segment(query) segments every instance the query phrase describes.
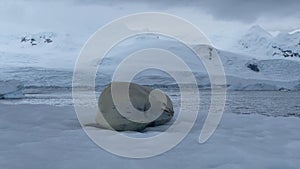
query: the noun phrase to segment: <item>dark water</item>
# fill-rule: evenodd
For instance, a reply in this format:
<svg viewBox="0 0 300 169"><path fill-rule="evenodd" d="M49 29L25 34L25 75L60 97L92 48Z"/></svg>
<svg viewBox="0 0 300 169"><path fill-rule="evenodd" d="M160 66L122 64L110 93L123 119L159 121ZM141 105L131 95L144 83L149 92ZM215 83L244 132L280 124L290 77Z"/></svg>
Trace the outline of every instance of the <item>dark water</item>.
<svg viewBox="0 0 300 169"><path fill-rule="evenodd" d="M259 114L267 116L293 116L300 117L300 91L291 91L287 92L277 91L228 91L227 94L225 113L246 114ZM43 90L43 92L39 92L39 90L29 90L25 91L25 98L21 99L16 99L0 100L0 103L7 104L47 104L59 106L73 105L71 91L70 89L61 88L63 89L51 90ZM210 91L206 90L200 90L200 104L202 112L206 112L211 104L210 99L211 98ZM161 89L168 94L174 103L174 107L178 109L180 105L180 93L178 89ZM88 97L83 91L82 97ZM97 92L95 97L97 98L99 96L99 92ZM87 102L82 104L88 104Z"/></svg>
<svg viewBox="0 0 300 169"><path fill-rule="evenodd" d="M270 91L236 91L232 92L229 92L227 96L226 111L238 114L254 114L252 113L260 114L268 116L295 116L300 117L300 92L292 92Z"/></svg>

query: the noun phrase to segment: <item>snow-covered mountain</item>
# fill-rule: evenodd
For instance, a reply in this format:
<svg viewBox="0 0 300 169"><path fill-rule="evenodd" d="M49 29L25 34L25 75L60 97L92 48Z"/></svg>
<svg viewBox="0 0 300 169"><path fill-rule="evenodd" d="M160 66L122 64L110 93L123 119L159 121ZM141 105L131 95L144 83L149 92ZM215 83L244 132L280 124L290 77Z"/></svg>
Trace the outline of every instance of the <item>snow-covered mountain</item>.
<svg viewBox="0 0 300 169"><path fill-rule="evenodd" d="M62 68L73 69L75 61L80 49L83 45L87 37L88 36L72 35L68 34L70 33L52 32L38 32L36 33L30 33L8 34L0 34L0 68L7 67L34 67L57 68Z"/></svg>
<svg viewBox="0 0 300 169"><path fill-rule="evenodd" d="M238 41L231 50L258 58L263 59L280 59L285 58L295 60L300 60L300 31L288 32L281 32L275 36L273 36L268 32L261 27L257 25L250 28Z"/></svg>
<svg viewBox="0 0 300 169"><path fill-rule="evenodd" d="M284 32L280 33L275 37L274 38L273 42L272 47L275 51L272 54L272 56L276 57L280 56L278 57L282 56L286 58L295 58L300 59L300 31L297 31L292 33Z"/></svg>
<svg viewBox="0 0 300 169"><path fill-rule="evenodd" d="M259 26L253 26L245 33L238 42L239 48L243 51L248 52L246 53L252 52L250 53L256 52L260 52L265 51L271 46L272 38L273 38L272 35Z"/></svg>
<svg viewBox="0 0 300 169"><path fill-rule="evenodd" d="M300 58L291 57L284 57L284 53L291 53L291 52L279 53L280 50L292 50L292 54L299 51L299 32L295 32L291 34L285 33L281 33L274 37L266 31L260 27L256 26L251 28L247 34L238 42L238 46L232 51L218 50L212 57L216 54L220 56L226 73L228 89L233 90L300 90ZM59 88L63 87L70 88L72 80L72 70L79 52L88 36L83 36L60 33L48 32L41 33L0 36L0 58L2 62L0 64L0 81L14 80L18 80L23 83L25 88L44 87ZM181 57L193 71L197 77L199 88L206 89L210 87L210 82L205 68L202 63L192 51L184 45L173 39L148 34L136 36L122 42L111 50L106 57L101 63L93 62L89 66L99 66L98 75L96 79L96 84L101 86L110 82L112 73L118 64L128 55L136 51L147 48L159 48L168 50ZM176 83L168 74L157 72L145 72L135 77L134 82L149 85L162 85L171 86ZM203 55L207 50L203 49ZM273 55L277 51L279 55Z"/></svg>

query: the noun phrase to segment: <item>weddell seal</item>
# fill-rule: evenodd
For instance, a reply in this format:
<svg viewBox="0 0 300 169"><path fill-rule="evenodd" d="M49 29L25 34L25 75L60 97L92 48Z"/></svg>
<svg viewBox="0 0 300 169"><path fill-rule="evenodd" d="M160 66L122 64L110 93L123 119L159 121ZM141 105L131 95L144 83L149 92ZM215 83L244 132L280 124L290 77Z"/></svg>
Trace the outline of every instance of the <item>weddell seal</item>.
<svg viewBox="0 0 300 169"><path fill-rule="evenodd" d="M174 114L172 102L168 96L159 90L153 89L133 83L125 82L111 82L109 86L104 89L99 98L98 103L99 111L96 117L96 122L99 127L113 129L119 131L141 131L148 127L152 127L164 124L170 121Z"/></svg>

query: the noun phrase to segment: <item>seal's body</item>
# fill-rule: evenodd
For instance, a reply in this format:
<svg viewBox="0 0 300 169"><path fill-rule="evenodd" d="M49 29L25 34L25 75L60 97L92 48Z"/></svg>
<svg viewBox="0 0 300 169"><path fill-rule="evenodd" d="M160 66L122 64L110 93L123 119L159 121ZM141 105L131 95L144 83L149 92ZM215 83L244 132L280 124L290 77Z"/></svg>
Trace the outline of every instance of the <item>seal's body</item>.
<svg viewBox="0 0 300 169"><path fill-rule="evenodd" d="M169 97L162 92L158 94L164 95L166 99L163 101L156 99L155 101L159 102L159 104L154 104L154 106L159 106L152 110L160 110L162 111L157 118L151 121L147 122L139 122L133 121L125 117L122 113L130 115L134 115L134 113L125 108L129 106L127 102L122 103L122 100L127 100L124 98L128 96L121 92L115 91L114 97L118 97L118 100L121 100L117 108L115 103L113 102L112 87L112 82L108 87L104 89L99 98L98 104L99 110L96 119L97 124L101 127L106 128L113 129L119 131L141 131L150 126L155 126L164 124L170 121L174 114L173 107L172 103ZM113 82L114 85L122 86L129 85L129 97L130 101L133 107L140 113L146 117L157 112L151 112L151 104L149 100L150 93L153 89L133 83L123 82ZM119 111L125 111L121 113Z"/></svg>

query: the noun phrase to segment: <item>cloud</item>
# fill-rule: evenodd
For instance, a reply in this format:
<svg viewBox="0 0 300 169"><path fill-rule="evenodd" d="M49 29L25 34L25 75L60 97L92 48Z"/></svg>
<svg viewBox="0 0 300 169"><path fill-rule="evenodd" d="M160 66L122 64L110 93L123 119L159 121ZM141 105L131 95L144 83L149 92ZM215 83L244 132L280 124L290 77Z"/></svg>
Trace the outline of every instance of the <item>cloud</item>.
<svg viewBox="0 0 300 169"><path fill-rule="evenodd" d="M205 11L217 19L222 20L235 20L243 22L252 22L256 20L261 17L268 17L273 18L280 17L278 18L291 17L300 17L299 7L300 5L300 0L279 0L275 1L271 0L250 0L252 1L244 0L181 0L164 0L160 1L146 0L104 0L100 1L96 0L71 0L76 3L87 4L95 4L95 3L103 5L114 6L127 3L138 4L144 4L148 5L151 9L168 9L176 7L177 8L192 8Z"/></svg>
<svg viewBox="0 0 300 169"><path fill-rule="evenodd" d="M122 16L138 12L145 12L149 11L162 12L167 12L185 18L198 26L207 33L224 32L228 33L230 31L234 33L254 24L258 24L270 30L289 30L299 28L300 14L297 8L300 6L300 1L296 0L275 1L267 0L253 0L249 1L237 0L163 0L159 1L153 0L55 0L51 1L35 0L22 0L16 1L6 0L2 0L0 7L0 30L17 31L25 31L29 30L34 31L33 29L42 30L55 30L81 32L93 32L103 25Z"/></svg>
<svg viewBox="0 0 300 169"><path fill-rule="evenodd" d="M208 10L211 14L217 18L222 19L238 20L246 22L255 20L261 17L265 17L276 18L276 17L283 18L293 16L297 17L300 16L298 9L300 5L300 1L296 0L275 1L269 0L254 0L248 1L244 0L223 0L221 1L213 0L202 2L203 8Z"/></svg>

